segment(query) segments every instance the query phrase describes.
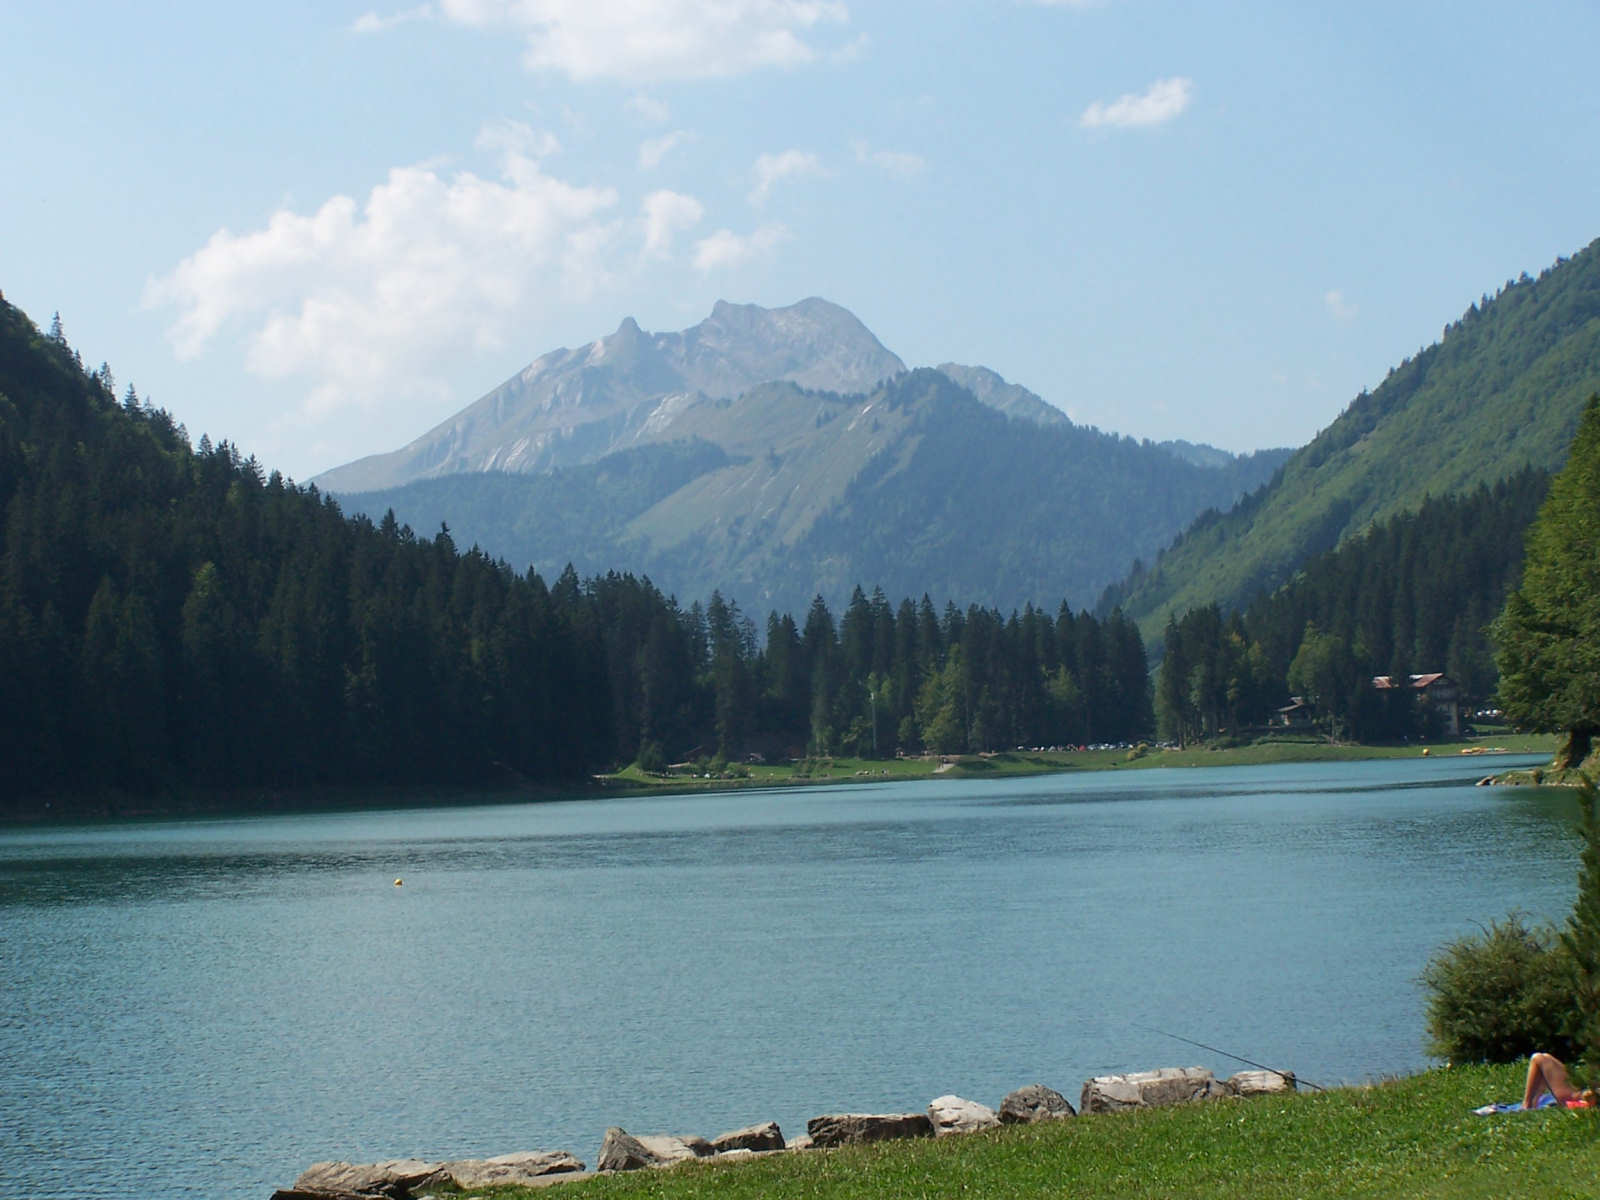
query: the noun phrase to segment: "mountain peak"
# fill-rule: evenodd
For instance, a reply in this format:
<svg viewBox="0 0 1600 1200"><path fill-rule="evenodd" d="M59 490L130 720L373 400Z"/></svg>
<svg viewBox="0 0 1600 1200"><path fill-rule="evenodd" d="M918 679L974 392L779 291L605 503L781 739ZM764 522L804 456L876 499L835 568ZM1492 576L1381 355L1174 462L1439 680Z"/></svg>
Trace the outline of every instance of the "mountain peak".
<svg viewBox="0 0 1600 1200"><path fill-rule="evenodd" d="M318 487L347 492L394 486L421 478L484 470L530 472L593 461L616 450L652 439L649 417L663 397L701 395L720 400L732 399L765 382L788 382L813 390L859 395L906 368L849 310L814 296L787 307L772 309L718 299L705 321L677 333L647 333L630 315L611 334L579 349L549 352L470 406L401 449L342 466L317 477Z"/></svg>

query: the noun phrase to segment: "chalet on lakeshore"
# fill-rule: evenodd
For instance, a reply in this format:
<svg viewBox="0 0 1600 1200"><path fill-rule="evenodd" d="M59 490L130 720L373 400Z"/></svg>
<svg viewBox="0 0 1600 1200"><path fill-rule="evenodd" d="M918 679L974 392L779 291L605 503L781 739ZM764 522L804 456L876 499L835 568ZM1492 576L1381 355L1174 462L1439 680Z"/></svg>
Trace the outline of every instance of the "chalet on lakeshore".
<svg viewBox="0 0 1600 1200"><path fill-rule="evenodd" d="M1442 672L1409 675L1407 684L1397 684L1389 675L1375 676L1372 681L1373 687L1380 691L1390 691L1399 686L1407 686L1413 691L1418 703L1429 707L1437 719L1439 732L1445 736L1460 737L1462 726L1462 692L1459 685Z"/></svg>
<svg viewBox="0 0 1600 1200"><path fill-rule="evenodd" d="M1301 696L1291 696L1291 703L1276 710L1275 723L1285 728L1309 728L1313 723L1313 714L1310 706Z"/></svg>

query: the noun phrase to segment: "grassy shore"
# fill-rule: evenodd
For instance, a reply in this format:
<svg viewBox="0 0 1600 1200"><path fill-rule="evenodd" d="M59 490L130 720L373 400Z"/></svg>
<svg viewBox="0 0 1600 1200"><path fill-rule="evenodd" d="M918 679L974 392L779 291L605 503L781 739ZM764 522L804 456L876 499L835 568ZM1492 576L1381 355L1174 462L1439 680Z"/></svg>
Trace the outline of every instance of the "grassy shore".
<svg viewBox="0 0 1600 1200"><path fill-rule="evenodd" d="M1600 1193L1600 1112L1557 1109L1479 1117L1470 1110L1485 1103L1520 1099L1523 1067L1440 1069L1374 1086L1242 1101L1220 1101L1162 1110L1082 1117L1064 1122L947 1138L765 1156L741 1162L699 1162L566 1183L553 1190L501 1189L470 1193L500 1200L609 1200L615 1196L659 1200L882 1200L938 1198L1120 1200L1176 1196L1261 1199L1310 1197L1592 1197Z"/></svg>
<svg viewBox="0 0 1600 1200"><path fill-rule="evenodd" d="M1494 754L1553 754L1560 740L1554 735L1504 733L1484 737L1408 745L1333 744L1315 737L1269 737L1247 744L1222 748L1199 746L1182 749L1147 746L1077 751L1023 750L981 755L942 756L930 755L882 760L834 757L792 763L739 765L730 769L742 773L735 778L685 766L663 775L643 772L636 765L597 779L606 788L646 792L939 778L997 778L1068 772L1184 767L1258 765L1297 762L1329 762L1429 756L1483 756L1486 761L1485 774L1492 770Z"/></svg>

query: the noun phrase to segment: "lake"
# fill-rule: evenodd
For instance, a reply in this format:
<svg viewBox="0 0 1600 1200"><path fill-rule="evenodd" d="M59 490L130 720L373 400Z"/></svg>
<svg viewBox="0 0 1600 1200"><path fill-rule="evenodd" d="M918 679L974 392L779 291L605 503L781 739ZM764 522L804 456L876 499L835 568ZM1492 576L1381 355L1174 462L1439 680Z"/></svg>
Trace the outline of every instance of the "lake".
<svg viewBox="0 0 1600 1200"><path fill-rule="evenodd" d="M1330 1085L1425 1067L1420 968L1438 946L1512 910L1561 918L1572 902L1578 865L1570 796L1471 786L1485 772L1525 760L1414 759L1362 763L1144 771L326 814L0 830L0 1197L266 1197L315 1159L472 1156L528 1149L568 1149L592 1164L606 1127L707 1135L774 1118L791 1137L820 1112L916 1110L949 1091L995 1106L1011 1088L1042 1081L1077 1101L1082 1081L1095 1073L1200 1064L1227 1076L1241 1064L1161 1035L1164 1030Z"/></svg>

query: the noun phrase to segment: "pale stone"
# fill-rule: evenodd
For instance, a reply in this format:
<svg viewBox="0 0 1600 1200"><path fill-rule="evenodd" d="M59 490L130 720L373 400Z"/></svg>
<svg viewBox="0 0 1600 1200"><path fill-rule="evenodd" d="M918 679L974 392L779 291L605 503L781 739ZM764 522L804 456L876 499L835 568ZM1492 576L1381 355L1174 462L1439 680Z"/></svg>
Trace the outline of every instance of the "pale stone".
<svg viewBox="0 0 1600 1200"><path fill-rule="evenodd" d="M672 1163L714 1155L717 1149L703 1138L658 1134L654 1135L638 1135L637 1140L663 1164Z"/></svg>
<svg viewBox="0 0 1600 1200"><path fill-rule="evenodd" d="M993 1110L979 1103L950 1094L946 1094L931 1101L928 1107L928 1115L936 1136L968 1133L998 1126L1000 1122Z"/></svg>
<svg viewBox="0 0 1600 1200"><path fill-rule="evenodd" d="M374 1193L395 1185L408 1191L436 1173L441 1164L417 1159L397 1159L368 1164L354 1164L342 1161L327 1161L315 1163L300 1175L294 1185L294 1190L331 1192Z"/></svg>
<svg viewBox="0 0 1600 1200"><path fill-rule="evenodd" d="M585 1164L568 1152L519 1152L484 1159L451 1161L443 1164L431 1178L429 1182L442 1182L447 1178L462 1190L493 1186L528 1185L547 1176L583 1172Z"/></svg>
<svg viewBox="0 0 1600 1200"><path fill-rule="evenodd" d="M1296 1091L1296 1079L1293 1072L1279 1072L1271 1070L1248 1070L1238 1072L1228 1078L1225 1084L1234 1094L1243 1097L1262 1095L1291 1093Z"/></svg>
<svg viewBox="0 0 1600 1200"><path fill-rule="evenodd" d="M1013 1091L1004 1098L998 1111L998 1119L1003 1123L1034 1123L1047 1120L1072 1118L1076 1113L1069 1101L1060 1093L1041 1084L1031 1084Z"/></svg>
<svg viewBox="0 0 1600 1200"><path fill-rule="evenodd" d="M1222 1097L1231 1094L1225 1085L1217 1081L1210 1070L1199 1067L1171 1068L1092 1078L1084 1083L1079 1108L1082 1113L1112 1112L1135 1108L1161 1107Z"/></svg>
<svg viewBox="0 0 1600 1200"><path fill-rule="evenodd" d="M933 1136L933 1126L926 1113L874 1114L824 1114L808 1121L807 1130L814 1147L828 1147L886 1140Z"/></svg>

